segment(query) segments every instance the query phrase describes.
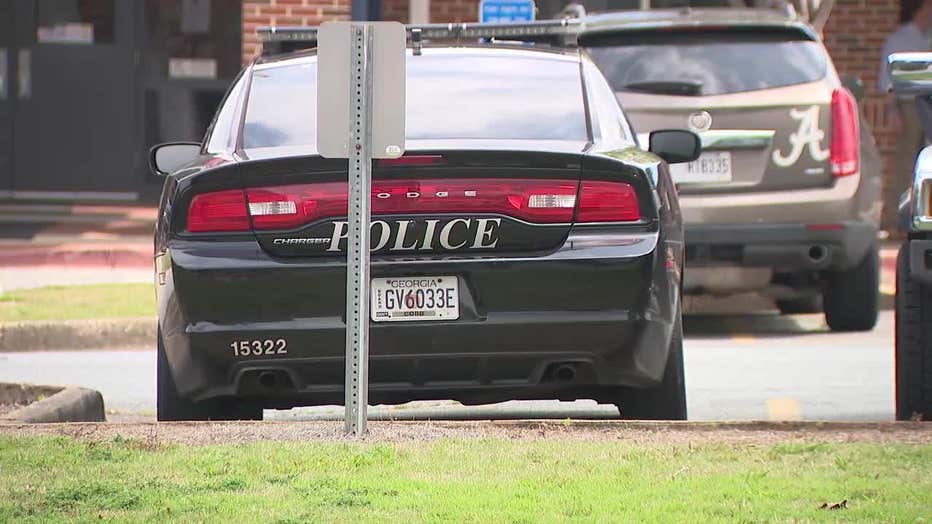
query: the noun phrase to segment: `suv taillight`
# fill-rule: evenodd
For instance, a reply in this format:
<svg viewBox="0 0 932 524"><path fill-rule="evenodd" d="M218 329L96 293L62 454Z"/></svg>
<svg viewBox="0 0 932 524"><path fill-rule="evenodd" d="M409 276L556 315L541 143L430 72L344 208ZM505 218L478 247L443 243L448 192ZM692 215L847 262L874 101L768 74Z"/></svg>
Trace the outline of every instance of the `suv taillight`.
<svg viewBox="0 0 932 524"><path fill-rule="evenodd" d="M833 92L831 106L831 133L830 157L832 176L841 177L851 175L857 172L859 168L859 125L857 104L852 94L846 88L841 88Z"/></svg>

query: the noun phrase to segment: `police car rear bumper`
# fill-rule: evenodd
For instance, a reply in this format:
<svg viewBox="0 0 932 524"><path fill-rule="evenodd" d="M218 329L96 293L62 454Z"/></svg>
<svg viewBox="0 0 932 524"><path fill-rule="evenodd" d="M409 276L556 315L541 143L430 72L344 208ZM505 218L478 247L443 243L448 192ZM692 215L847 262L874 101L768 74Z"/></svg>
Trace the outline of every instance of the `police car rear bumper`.
<svg viewBox="0 0 932 524"><path fill-rule="evenodd" d="M453 398L468 403L524 398L594 398L593 389L621 386L650 387L661 381L675 317L679 310L680 259L669 260L665 239L655 233L623 236L595 235L588 238L570 236L562 249L546 255L525 258L386 261L372 260L372 277L407 275L457 275L460 280L460 318L454 321L370 323L370 403L398 403L412 400ZM222 245L176 242L172 251L172 267L159 287L159 316L164 349L179 395L197 401L223 397L248 398L270 408L343 403L345 327L344 321L345 265L341 260L287 260L271 257L248 243ZM287 340L287 353L241 357L233 349L238 342Z"/></svg>

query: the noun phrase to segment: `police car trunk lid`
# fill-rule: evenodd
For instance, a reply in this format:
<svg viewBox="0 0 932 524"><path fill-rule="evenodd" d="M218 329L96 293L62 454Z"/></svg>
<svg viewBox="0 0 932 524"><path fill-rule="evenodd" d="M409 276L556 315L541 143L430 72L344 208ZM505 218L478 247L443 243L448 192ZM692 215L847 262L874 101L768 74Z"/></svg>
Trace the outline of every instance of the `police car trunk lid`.
<svg viewBox="0 0 932 524"><path fill-rule="evenodd" d="M471 144L475 149L413 149L397 160L375 160L372 179L370 245L373 256L412 258L494 256L545 254L562 245L574 221L639 224L645 211L643 177L614 180L586 180L582 174L585 142L522 144L523 150L507 150L500 140L497 144ZM241 163L240 170L254 232L262 248L272 255L287 257L345 257L348 236L346 216L346 160L323 159L318 156L285 156Z"/></svg>

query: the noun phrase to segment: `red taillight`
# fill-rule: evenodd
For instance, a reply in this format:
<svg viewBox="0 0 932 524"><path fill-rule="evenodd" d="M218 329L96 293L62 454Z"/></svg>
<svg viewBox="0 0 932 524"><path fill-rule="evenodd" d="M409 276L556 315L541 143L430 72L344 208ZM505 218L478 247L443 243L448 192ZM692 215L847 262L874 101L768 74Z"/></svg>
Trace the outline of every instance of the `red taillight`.
<svg viewBox="0 0 932 524"><path fill-rule="evenodd" d="M859 124L857 103L853 96L847 89L842 88L833 92L831 107L831 137L830 154L831 170L834 177L841 177L851 175L857 172L859 168Z"/></svg>
<svg viewBox="0 0 932 524"><path fill-rule="evenodd" d="M435 179L431 180L379 180L372 183L372 215L463 214L492 214L508 216L531 223L571 223L578 206L577 222L622 222L639 220L640 212L636 191L627 183L594 181L581 183L572 180L491 179ZM189 211L188 232L244 231L249 229L249 217L256 230L280 230L293 229L322 219L346 216L348 203L346 182L326 182L247 189L245 202L241 191L233 190L202 194L193 197Z"/></svg>
<svg viewBox="0 0 932 524"><path fill-rule="evenodd" d="M636 221L640 219L640 210L637 195L633 187L626 183L598 181L584 181L581 185L576 223L606 222L623 222Z"/></svg>
<svg viewBox="0 0 932 524"><path fill-rule="evenodd" d="M568 223L572 221L578 182L570 180L469 179L439 180L406 180L372 181L372 215L479 213L499 214L537 223ZM289 229L321 219L345 216L348 203L346 183L318 183L246 190L255 229L262 230Z"/></svg>
<svg viewBox="0 0 932 524"><path fill-rule="evenodd" d="M189 207L187 221L187 230L191 232L216 232L249 231L250 227L246 204L242 190L236 189L200 194L193 197Z"/></svg>
<svg viewBox="0 0 932 524"><path fill-rule="evenodd" d="M309 223L320 218L346 216L348 203L346 182L328 182L316 184L303 184L263 188L247 189L247 196L254 227L259 230L277 230L292 229Z"/></svg>
<svg viewBox="0 0 932 524"><path fill-rule="evenodd" d="M571 223L575 204L578 182L571 180L485 179L438 179L419 181L375 181L372 185L373 202L372 207L373 215L440 213L484 213L505 215L531 222L546 223Z"/></svg>

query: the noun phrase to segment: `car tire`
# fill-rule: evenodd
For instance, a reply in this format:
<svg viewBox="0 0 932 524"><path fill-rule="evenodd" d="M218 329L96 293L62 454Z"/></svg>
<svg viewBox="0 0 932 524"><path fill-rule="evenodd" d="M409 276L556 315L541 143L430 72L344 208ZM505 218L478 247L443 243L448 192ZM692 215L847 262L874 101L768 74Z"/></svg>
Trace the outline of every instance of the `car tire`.
<svg viewBox="0 0 932 524"><path fill-rule="evenodd" d="M670 344L667 362L662 383L654 388L639 389L633 388L624 388L615 403L619 411L621 419L628 420L687 420L687 413L683 349L682 317L678 314Z"/></svg>
<svg viewBox="0 0 932 524"><path fill-rule="evenodd" d="M202 402L193 402L179 395L169 366L162 339L159 331L157 345L157 421L192 421L215 420L262 420L262 410L260 406L244 402L239 402L235 399L227 399Z"/></svg>
<svg viewBox="0 0 932 524"><path fill-rule="evenodd" d="M923 333L932 333L932 287L914 281L910 276L908 244L900 248L897 260L896 308L895 323L895 374L896 416L897 420L932 420L932 337L923 337Z"/></svg>
<svg viewBox="0 0 932 524"><path fill-rule="evenodd" d="M848 270L830 273L823 295L823 303L826 322L832 331L867 331L874 328L878 315L879 287L879 256L877 248L873 246L858 265Z"/></svg>
<svg viewBox="0 0 932 524"><path fill-rule="evenodd" d="M777 300L776 304L781 314L787 315L794 314L799 314L818 313L823 311L817 295L810 296Z"/></svg>

